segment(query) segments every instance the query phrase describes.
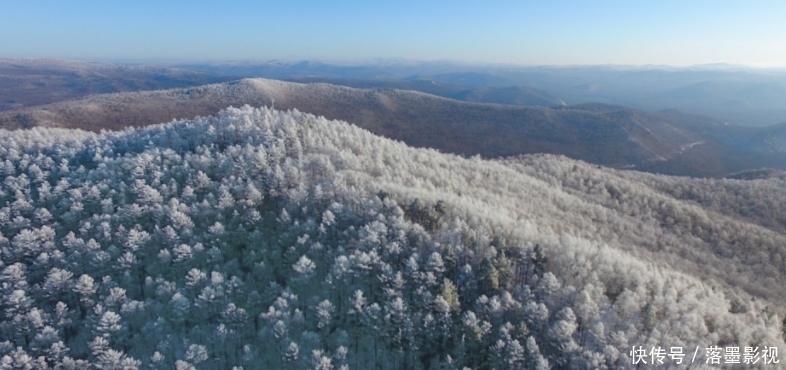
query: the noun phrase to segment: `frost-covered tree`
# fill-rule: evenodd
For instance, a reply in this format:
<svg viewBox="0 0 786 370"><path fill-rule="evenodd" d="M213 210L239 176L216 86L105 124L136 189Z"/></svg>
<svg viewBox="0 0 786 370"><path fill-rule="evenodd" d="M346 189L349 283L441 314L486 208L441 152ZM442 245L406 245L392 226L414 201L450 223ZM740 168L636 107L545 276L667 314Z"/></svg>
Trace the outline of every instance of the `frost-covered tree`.
<svg viewBox="0 0 786 370"><path fill-rule="evenodd" d="M228 109L217 116L102 134L51 129L2 132L0 142L0 368L171 368L472 369L632 368L628 354L632 345L707 346L719 344L783 346L782 329L784 286L781 274L786 254L781 202L786 188L780 180L750 182L681 179L614 171L549 155L495 161L452 156L379 138L348 124L302 114L244 107Z"/></svg>

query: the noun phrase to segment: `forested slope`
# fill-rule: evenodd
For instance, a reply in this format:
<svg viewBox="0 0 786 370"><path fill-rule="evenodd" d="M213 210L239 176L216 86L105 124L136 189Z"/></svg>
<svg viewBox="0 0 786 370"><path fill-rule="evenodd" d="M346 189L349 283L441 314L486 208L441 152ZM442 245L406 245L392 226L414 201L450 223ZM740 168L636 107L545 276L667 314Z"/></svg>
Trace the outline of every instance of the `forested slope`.
<svg viewBox="0 0 786 370"><path fill-rule="evenodd" d="M245 107L225 110L217 116L100 134L60 129L3 131L0 137L0 290L0 367L60 368L176 368L457 369L634 368L629 356L632 346L685 347L689 360L693 348L702 347L697 362L703 364L705 346L785 347L780 333L785 281L781 275L786 239L781 227L724 204L712 204L712 195L691 198L659 189L675 179L610 170L556 156L529 156L503 162L463 158L384 139L351 125L306 114ZM741 197L783 197L782 182L739 182ZM703 183L685 179L686 186L699 193ZM734 189L725 182L710 182L708 188ZM738 368L772 368L763 362Z"/></svg>
<svg viewBox="0 0 786 370"><path fill-rule="evenodd" d="M417 92L388 89L359 89L322 83L304 84L262 79L245 79L240 81L182 89L96 95L77 100L0 112L0 127L9 129L39 126L77 128L95 131L116 130L214 114L228 106L248 105L293 109L355 124L381 136L402 141L413 147L435 148L445 152L467 156L478 154L491 158L536 153L561 154L601 165L631 168L647 167L657 172L699 176L718 176L756 166L756 161L735 167L728 167L718 156L722 149L709 142L676 119L653 113L597 104L558 108L528 107L494 104L469 103ZM772 165L780 163L778 156Z"/></svg>

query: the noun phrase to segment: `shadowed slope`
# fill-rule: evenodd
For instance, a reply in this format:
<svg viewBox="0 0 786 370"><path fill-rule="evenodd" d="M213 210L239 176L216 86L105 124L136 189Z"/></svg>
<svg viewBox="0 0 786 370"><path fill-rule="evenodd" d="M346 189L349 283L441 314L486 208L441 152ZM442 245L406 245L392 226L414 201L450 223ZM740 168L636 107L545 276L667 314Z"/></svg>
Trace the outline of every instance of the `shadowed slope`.
<svg viewBox="0 0 786 370"><path fill-rule="evenodd" d="M482 103L509 104L508 105L553 107L564 105L563 101L544 91L522 86L492 87L474 87L458 85L425 79L404 79L392 80L372 79L366 80L343 78L326 78L310 77L308 78L295 78L287 79L294 82L307 83L324 83L359 88L377 88L407 90L411 90L462 101Z"/></svg>

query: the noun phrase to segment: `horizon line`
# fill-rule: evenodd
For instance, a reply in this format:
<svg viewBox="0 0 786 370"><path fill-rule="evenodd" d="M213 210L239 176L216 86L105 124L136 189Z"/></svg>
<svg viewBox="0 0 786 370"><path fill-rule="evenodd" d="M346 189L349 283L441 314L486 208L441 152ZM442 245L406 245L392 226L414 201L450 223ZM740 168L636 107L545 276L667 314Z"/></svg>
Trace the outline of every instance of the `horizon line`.
<svg viewBox="0 0 786 370"><path fill-rule="evenodd" d="M0 57L0 61L6 60L49 61L90 63L101 64L114 64L134 66L146 65L172 67L194 65L258 65L265 64L286 66L303 63L311 63L345 67L362 66L373 66L384 67L430 65L449 65L459 67L534 68L589 68L594 67L623 68L667 68L678 69L701 68L738 68L764 70L786 70L786 65L770 66L763 66L723 62L714 62L690 64L674 64L652 63L639 64L609 63L535 64L500 62L467 61L448 59L418 59L402 57L386 58L340 59L318 58L249 58L227 59L187 59L165 58L88 58L30 57Z"/></svg>

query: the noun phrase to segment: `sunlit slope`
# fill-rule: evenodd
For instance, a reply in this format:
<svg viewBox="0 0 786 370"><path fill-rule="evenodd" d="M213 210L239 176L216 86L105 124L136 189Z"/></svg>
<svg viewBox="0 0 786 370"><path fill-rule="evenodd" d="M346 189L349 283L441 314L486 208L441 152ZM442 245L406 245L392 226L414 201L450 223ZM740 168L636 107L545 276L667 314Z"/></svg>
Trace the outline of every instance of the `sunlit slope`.
<svg viewBox="0 0 786 370"><path fill-rule="evenodd" d="M0 205L3 311L1 356L53 363L85 361L101 367L124 362L129 366L283 368L301 368L318 363L355 368L438 368L449 365L508 368L632 368L628 354L632 346L779 346L786 284L781 274L786 238L781 229L730 207L668 194L657 186L678 180L693 189L744 187L748 197L783 199L783 180L736 181L676 179L612 170L558 156L528 156L503 162L460 157L389 140L349 124L301 113L249 108L223 110L218 116L98 134L58 129L17 130L0 134ZM58 341L70 351L45 352ZM39 325L25 320L43 312ZM766 211L781 214L775 205Z"/></svg>

